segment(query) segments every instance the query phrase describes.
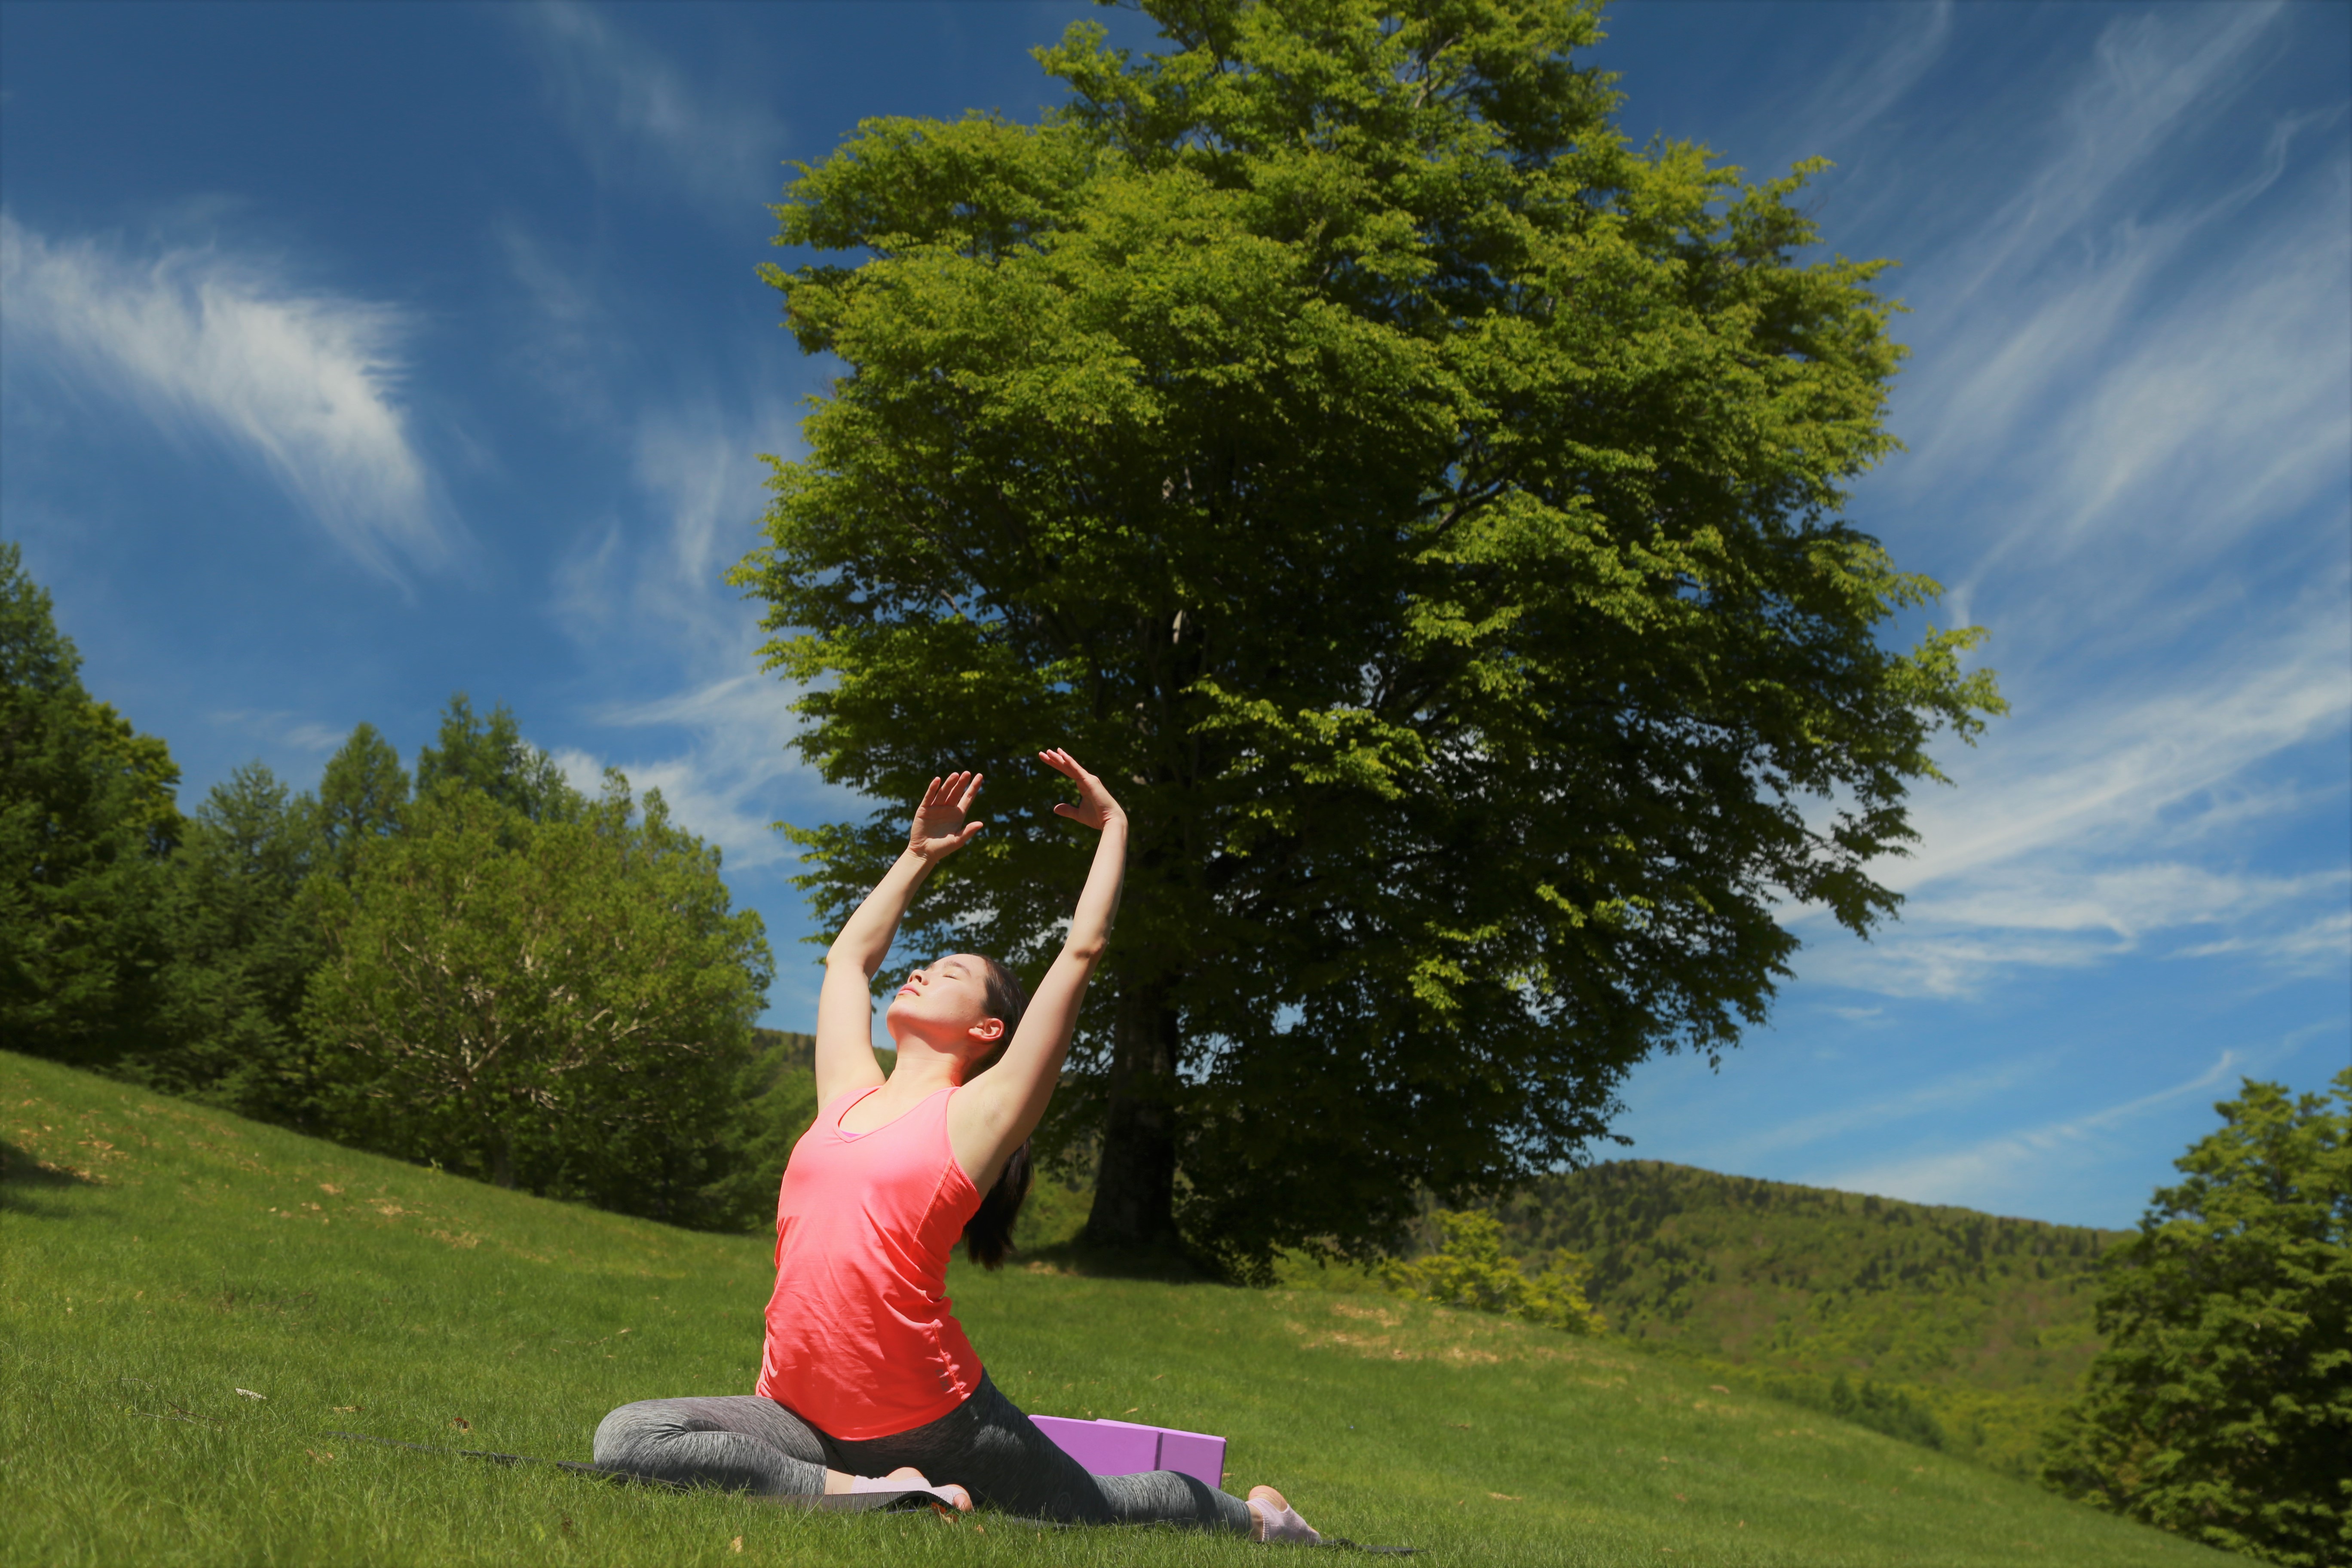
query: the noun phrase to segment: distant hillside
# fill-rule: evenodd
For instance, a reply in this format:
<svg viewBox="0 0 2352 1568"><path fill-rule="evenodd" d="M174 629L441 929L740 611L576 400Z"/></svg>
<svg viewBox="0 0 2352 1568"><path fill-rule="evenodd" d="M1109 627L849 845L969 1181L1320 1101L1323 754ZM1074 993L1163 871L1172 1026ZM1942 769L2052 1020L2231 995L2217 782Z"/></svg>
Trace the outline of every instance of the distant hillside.
<svg viewBox="0 0 2352 1568"><path fill-rule="evenodd" d="M1528 1257L1567 1247L1595 1265L1588 1292L1616 1330L1646 1345L1718 1364L1754 1385L1825 1404L1841 1376L1908 1396L1933 1415L1949 1447L2015 1472L2028 1468L2047 1415L2069 1396L2099 1345L2093 1324L2096 1259L2121 1234L1733 1176L1657 1162L1623 1161L1546 1179L1501 1211L1512 1245Z"/></svg>
<svg viewBox="0 0 2352 1568"><path fill-rule="evenodd" d="M751 1032L777 1074L793 1070L813 1071L814 1038L813 1035L756 1026Z"/></svg>

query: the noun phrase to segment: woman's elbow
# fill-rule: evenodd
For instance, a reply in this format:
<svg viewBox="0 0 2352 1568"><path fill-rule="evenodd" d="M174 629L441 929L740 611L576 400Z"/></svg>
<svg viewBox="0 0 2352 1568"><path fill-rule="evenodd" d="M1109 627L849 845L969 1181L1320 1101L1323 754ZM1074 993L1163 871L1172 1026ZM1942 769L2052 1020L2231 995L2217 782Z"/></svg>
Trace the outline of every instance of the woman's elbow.
<svg viewBox="0 0 2352 1568"><path fill-rule="evenodd" d="M1073 941L1066 943L1062 951L1063 959L1074 962L1090 972L1099 963L1107 944L1103 937L1080 941Z"/></svg>

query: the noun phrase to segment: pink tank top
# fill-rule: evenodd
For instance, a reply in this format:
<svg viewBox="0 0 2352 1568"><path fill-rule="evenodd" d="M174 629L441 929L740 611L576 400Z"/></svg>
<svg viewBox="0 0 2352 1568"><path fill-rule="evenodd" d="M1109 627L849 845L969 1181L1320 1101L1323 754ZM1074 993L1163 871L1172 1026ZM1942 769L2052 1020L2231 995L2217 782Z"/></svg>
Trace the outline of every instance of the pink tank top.
<svg viewBox="0 0 2352 1568"><path fill-rule="evenodd" d="M945 1119L952 1089L941 1089L894 1121L860 1135L841 1131L841 1118L874 1089L835 1098L795 1145L782 1177L778 1209L777 1281L766 1312L766 1340L757 1393L778 1402L835 1439L862 1440L895 1435L947 1415L979 1388L982 1367L943 1293L949 1256L982 1197L951 1154Z"/></svg>

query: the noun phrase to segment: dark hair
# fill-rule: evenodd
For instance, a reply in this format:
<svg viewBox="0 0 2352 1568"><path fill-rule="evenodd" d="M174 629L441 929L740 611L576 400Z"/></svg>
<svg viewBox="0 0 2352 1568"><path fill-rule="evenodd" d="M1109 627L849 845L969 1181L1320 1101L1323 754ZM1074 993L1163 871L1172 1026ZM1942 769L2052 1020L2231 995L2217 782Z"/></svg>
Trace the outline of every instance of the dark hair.
<svg viewBox="0 0 2352 1568"><path fill-rule="evenodd" d="M1030 1144L1026 1141L1009 1156L997 1182L983 1195L979 1208L963 1231L967 1257L988 1270L1000 1268L1010 1247L1014 1224L1032 1184L1033 1170ZM1024 991L1012 972L993 958L983 956L988 1014L1001 1020L1003 1030L995 1047L973 1065L965 1080L997 1064L1010 1044L1027 1004Z"/></svg>

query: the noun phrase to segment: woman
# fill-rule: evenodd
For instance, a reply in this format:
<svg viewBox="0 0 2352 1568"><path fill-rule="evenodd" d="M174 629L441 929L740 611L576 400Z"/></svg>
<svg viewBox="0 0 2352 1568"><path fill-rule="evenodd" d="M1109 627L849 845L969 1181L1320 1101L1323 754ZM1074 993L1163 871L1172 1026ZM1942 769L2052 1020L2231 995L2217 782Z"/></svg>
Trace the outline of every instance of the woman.
<svg viewBox="0 0 2352 1568"><path fill-rule="evenodd" d="M996 1389L942 1297L948 1257L960 1235L976 1261L998 1265L1029 1182L1028 1140L1044 1114L1068 1050L1085 989L1107 942L1123 878L1128 821L1103 784L1064 751L1039 755L1079 787L1081 802L1054 809L1101 836L1062 952L1025 1005L1014 978L991 958L958 953L913 971L885 1014L898 1056L886 1079L870 1047L870 988L907 907L930 870L982 830L966 818L983 781L968 773L932 781L915 814L908 847L830 946L820 999L814 1059L820 1114L793 1151L780 1190L776 1282L757 1394L639 1402L612 1412L595 1435L596 1462L616 1470L789 1497L927 1486L964 1510L978 1502L1031 1517L1082 1522L1172 1522L1271 1540L1318 1540L1275 1488L1258 1486L1244 1501L1174 1471L1103 1478L1088 1474Z"/></svg>

